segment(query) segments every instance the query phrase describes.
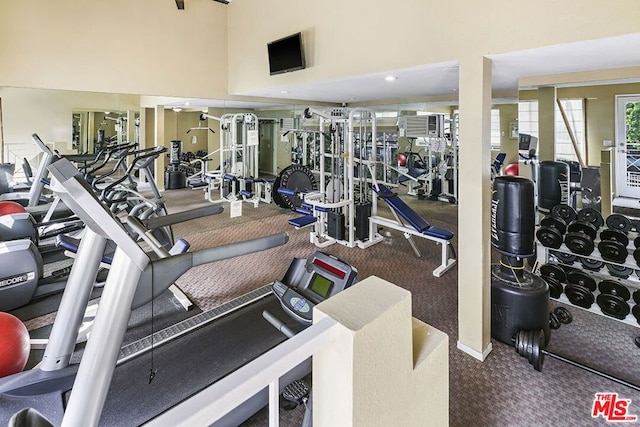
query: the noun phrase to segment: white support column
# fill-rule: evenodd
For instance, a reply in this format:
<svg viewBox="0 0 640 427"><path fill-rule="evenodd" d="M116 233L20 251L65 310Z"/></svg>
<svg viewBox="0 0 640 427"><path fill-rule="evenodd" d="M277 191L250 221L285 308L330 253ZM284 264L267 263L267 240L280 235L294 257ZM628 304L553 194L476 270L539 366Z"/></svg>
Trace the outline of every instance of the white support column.
<svg viewBox="0 0 640 427"><path fill-rule="evenodd" d="M126 137L126 141L124 142L135 142L135 119L136 111L132 110L127 110L127 118Z"/></svg>
<svg viewBox="0 0 640 427"><path fill-rule="evenodd" d="M555 160L555 114L557 93L556 88L547 86L538 88L538 130L539 134L538 149L538 156L540 161L551 160Z"/></svg>
<svg viewBox="0 0 640 427"><path fill-rule="evenodd" d="M155 108L155 131L154 146L160 146L165 145L165 116L164 105L157 105ZM166 164L166 156L160 156L154 163L154 174L156 183L159 189L164 188L164 172Z"/></svg>
<svg viewBox="0 0 640 427"><path fill-rule="evenodd" d="M459 181L458 272L458 348L483 361L491 350L490 264L491 260L490 233L490 209L491 195L490 172L491 161L490 148L490 122L492 87L491 60L480 55L461 59L459 70L459 99L460 113L459 136Z"/></svg>

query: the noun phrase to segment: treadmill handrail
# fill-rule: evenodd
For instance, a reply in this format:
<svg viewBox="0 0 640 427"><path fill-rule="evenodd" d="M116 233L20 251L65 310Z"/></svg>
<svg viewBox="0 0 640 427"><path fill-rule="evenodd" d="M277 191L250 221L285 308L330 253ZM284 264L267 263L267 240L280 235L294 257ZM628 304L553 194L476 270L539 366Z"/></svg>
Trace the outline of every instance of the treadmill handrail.
<svg viewBox="0 0 640 427"><path fill-rule="evenodd" d="M192 267L236 257L274 248L287 243L289 238L288 233L279 233L268 236L252 239L220 246L207 248L166 257L151 261L143 273L133 300L132 307L138 307L158 296L163 292Z"/></svg>

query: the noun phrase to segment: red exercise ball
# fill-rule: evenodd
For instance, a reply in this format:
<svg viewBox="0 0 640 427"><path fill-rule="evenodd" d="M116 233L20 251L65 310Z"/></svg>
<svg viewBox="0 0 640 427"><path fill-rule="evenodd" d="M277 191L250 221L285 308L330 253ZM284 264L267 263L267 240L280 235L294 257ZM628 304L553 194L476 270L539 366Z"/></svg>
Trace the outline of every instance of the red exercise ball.
<svg viewBox="0 0 640 427"><path fill-rule="evenodd" d="M398 153L397 156L398 164L400 167L404 167L406 166L407 158L406 154L402 153Z"/></svg>
<svg viewBox="0 0 640 427"><path fill-rule="evenodd" d="M30 349L30 339L28 330L21 320L14 316L8 313L0 312L0 378L20 372L25 368L29 357Z"/></svg>
<svg viewBox="0 0 640 427"><path fill-rule="evenodd" d="M16 202L10 201L0 201L0 216L5 215L17 213L24 213L27 211L23 206Z"/></svg>
<svg viewBox="0 0 640 427"><path fill-rule="evenodd" d="M518 176L519 174L519 167L518 163L511 163L505 167L504 172L505 175L514 176Z"/></svg>

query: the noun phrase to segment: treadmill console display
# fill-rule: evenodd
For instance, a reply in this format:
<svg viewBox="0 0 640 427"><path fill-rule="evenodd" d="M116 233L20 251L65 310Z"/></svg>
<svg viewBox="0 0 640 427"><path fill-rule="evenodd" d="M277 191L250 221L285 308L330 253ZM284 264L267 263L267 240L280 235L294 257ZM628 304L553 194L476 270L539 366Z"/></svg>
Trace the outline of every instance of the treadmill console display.
<svg viewBox="0 0 640 427"><path fill-rule="evenodd" d="M315 273L311 279L310 285L309 289L317 294L322 298L326 298L331 290L334 284L332 281L323 276L319 274Z"/></svg>
<svg viewBox="0 0 640 427"><path fill-rule="evenodd" d="M292 262L283 280L272 283L273 293L280 301L284 309L295 319L304 324L311 324L313 307L319 303L349 287L356 282L357 269L337 258L322 252L315 252L306 263L299 259ZM290 282L286 282L287 278L291 278Z"/></svg>

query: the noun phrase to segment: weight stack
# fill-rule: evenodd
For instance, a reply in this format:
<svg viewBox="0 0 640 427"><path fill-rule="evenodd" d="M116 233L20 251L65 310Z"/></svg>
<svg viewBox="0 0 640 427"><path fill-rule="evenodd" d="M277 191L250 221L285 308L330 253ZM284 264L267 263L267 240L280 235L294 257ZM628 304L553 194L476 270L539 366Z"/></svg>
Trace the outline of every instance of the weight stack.
<svg viewBox="0 0 640 427"><path fill-rule="evenodd" d="M356 239L361 240L367 239L369 235L369 218L371 215L371 211L372 207L371 203L368 202L355 205L355 235Z"/></svg>
<svg viewBox="0 0 640 427"><path fill-rule="evenodd" d="M492 337L509 345L513 345L512 338L521 330L544 330L546 345L550 339L549 316L549 289L547 283L540 277L532 274L524 269L524 258L532 256L535 248L534 233L535 229L534 188L532 181L522 177L510 176L501 176L494 180L491 217L491 240L493 248L502 255L500 264L491 265L491 304L492 316L491 325Z"/></svg>
<svg viewBox="0 0 640 427"><path fill-rule="evenodd" d="M344 214L336 212L327 212L327 233L329 236L338 240L345 240L345 218Z"/></svg>
<svg viewBox="0 0 640 427"><path fill-rule="evenodd" d="M569 200L569 191L570 169L568 163L553 161L543 161L539 163L538 184L538 208L540 212L549 213L553 207L559 204L567 204Z"/></svg>

